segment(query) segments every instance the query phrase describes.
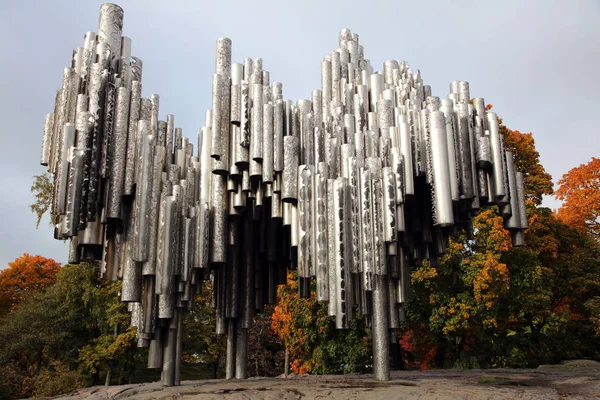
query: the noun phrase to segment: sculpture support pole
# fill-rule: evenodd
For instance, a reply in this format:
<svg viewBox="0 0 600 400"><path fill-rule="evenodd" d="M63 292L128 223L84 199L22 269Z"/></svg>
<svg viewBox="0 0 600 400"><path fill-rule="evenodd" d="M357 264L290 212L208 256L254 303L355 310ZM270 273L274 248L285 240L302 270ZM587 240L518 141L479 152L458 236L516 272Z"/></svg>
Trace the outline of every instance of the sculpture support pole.
<svg viewBox="0 0 600 400"><path fill-rule="evenodd" d="M373 354L373 371L374 379L381 381L386 381L390 379L389 337L388 326L388 305L387 286L385 280L385 276L379 275L374 275L373 302L373 315L372 332Z"/></svg>
<svg viewBox="0 0 600 400"><path fill-rule="evenodd" d="M248 375L247 372L247 361L248 339L248 330L242 327L242 321L238 318L237 325L237 330L235 352L235 379L246 379Z"/></svg>
<svg viewBox="0 0 600 400"><path fill-rule="evenodd" d="M183 324L185 313L183 308L178 308L176 312L177 319L176 338L175 356L174 375L174 385L179 386L181 383L181 360L182 356Z"/></svg>
<svg viewBox="0 0 600 400"><path fill-rule="evenodd" d="M175 359L177 335L177 330L176 328L177 320L176 316L171 318L171 322L167 330L168 331L163 354L162 381L164 386L173 386L175 379ZM176 309L174 313L178 314L181 310Z"/></svg>
<svg viewBox="0 0 600 400"><path fill-rule="evenodd" d="M233 319L228 319L227 339L226 358L226 380L232 379L235 377L236 363L236 329L237 331L236 321Z"/></svg>

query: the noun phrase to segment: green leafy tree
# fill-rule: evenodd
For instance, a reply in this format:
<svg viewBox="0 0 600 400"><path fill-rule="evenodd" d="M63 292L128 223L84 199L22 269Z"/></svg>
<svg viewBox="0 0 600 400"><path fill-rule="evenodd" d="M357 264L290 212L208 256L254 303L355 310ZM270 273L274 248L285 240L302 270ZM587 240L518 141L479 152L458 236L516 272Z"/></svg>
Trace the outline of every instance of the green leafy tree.
<svg viewBox="0 0 600 400"><path fill-rule="evenodd" d="M115 370L127 370L131 363L131 349L134 342L134 331L127 328L129 317L124 304L118 297L120 283L102 283L98 277L98 266L94 264L66 265L57 273L55 284L29 296L0 320L0 392L6 397L51 396L75 389L80 386L98 382L98 372L108 366ZM114 326L118 327L118 335L114 335Z"/></svg>
<svg viewBox="0 0 600 400"><path fill-rule="evenodd" d="M49 211L52 204L53 190L53 179L50 173L47 172L40 175L35 175L31 190L34 196L34 202L29 206L32 212L36 214L37 218L36 224L36 228L38 227L45 213Z"/></svg>
<svg viewBox="0 0 600 400"><path fill-rule="evenodd" d="M201 293L197 296L192 308L185 316L183 338L183 361L189 364L198 366L203 365L209 365L212 370L212 379L217 378L224 361L226 350L226 340L225 335L218 335L215 333L216 317L212 304L212 293L213 281L204 281Z"/></svg>
<svg viewBox="0 0 600 400"><path fill-rule="evenodd" d="M120 371L120 383L125 375L130 375L134 366L133 351L136 345L136 329L129 326L130 318L126 304L120 301L119 295L121 287L121 282L107 282L99 286L97 291L94 295L93 305L90 315L96 323L94 330L100 334L89 341L81 350L79 356L79 370L92 376L106 370L106 382L110 383L112 371Z"/></svg>

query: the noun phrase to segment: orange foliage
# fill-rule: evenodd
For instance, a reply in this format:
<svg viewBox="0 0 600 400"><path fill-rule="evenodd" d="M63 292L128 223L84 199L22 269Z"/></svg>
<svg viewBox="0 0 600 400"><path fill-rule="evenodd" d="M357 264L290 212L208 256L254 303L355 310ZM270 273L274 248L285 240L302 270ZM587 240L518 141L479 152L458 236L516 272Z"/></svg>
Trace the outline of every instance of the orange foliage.
<svg viewBox="0 0 600 400"><path fill-rule="evenodd" d="M475 278L473 283L475 300L479 304L483 304L486 309L490 310L495 306L501 295L508 290L510 281L509 274L506 264L500 263L497 258L488 253L482 255L484 259L479 261L483 266Z"/></svg>
<svg viewBox="0 0 600 400"><path fill-rule="evenodd" d="M477 236L476 250L483 252L489 251L497 254L508 251L512 246L510 233L503 227L503 218L499 216L496 206L485 209L472 220L477 231Z"/></svg>
<svg viewBox="0 0 600 400"><path fill-rule="evenodd" d="M580 230L588 232L597 238L600 237L600 224L598 221L600 214L600 159L593 157L591 161L574 168L564 175L559 182L559 188L556 193L556 197L564 202L562 207L558 211L559 218L565 223Z"/></svg>
<svg viewBox="0 0 600 400"><path fill-rule="evenodd" d="M553 192L553 187L552 176L546 172L539 159L540 157L539 153L536 149L532 133L522 133L517 130L511 130L502 124L502 119L498 118L500 125L499 129L505 140L506 149L513 153L517 170L523 172L525 191L526 198L538 206L542 203L542 195L551 195ZM491 105L487 105L486 110L491 109Z"/></svg>
<svg viewBox="0 0 600 400"><path fill-rule="evenodd" d="M20 303L23 299L25 295L42 290L56 282L56 275L61 268L60 264L52 259L46 258L38 255L34 256L25 253L20 257L9 263L9 268L5 269L0 272L0 315L6 313Z"/></svg>
<svg viewBox="0 0 600 400"><path fill-rule="evenodd" d="M535 143L532 133L522 133L517 130L511 130L502 126L501 131L504 135L507 150L512 151L515 158L515 165L518 171L523 171L525 191L527 199L532 200L536 205L540 205L542 200L542 195L549 195L553 193L553 184L551 175L546 172L539 159L539 153L535 148Z"/></svg>
<svg viewBox="0 0 600 400"><path fill-rule="evenodd" d="M272 328L284 343L286 348L292 356L297 356L309 354L316 343L323 338L326 333L328 326L328 321L326 310L322 307L320 307L315 297L307 298L300 298L298 294L298 281L293 272L289 271L288 276L287 285L283 285L278 288L278 297L279 301L272 316Z"/></svg>

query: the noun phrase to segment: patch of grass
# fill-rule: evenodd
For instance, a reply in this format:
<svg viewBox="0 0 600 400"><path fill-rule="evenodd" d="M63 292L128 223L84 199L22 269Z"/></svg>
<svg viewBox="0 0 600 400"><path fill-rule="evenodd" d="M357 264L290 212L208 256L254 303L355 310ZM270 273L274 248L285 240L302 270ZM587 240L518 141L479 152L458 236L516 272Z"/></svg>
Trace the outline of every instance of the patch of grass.
<svg viewBox="0 0 600 400"><path fill-rule="evenodd" d="M478 383L481 384L488 384L497 383L497 379L494 377L481 377Z"/></svg>

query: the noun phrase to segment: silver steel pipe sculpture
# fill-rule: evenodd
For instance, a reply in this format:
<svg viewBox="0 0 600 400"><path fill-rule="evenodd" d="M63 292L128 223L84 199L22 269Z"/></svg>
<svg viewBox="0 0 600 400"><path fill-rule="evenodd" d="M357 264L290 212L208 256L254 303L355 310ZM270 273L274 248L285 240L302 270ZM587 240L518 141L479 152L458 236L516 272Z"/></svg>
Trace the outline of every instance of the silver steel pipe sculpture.
<svg viewBox="0 0 600 400"><path fill-rule="evenodd" d="M527 219L522 172L517 171L513 155L506 151L496 115L486 111L483 98L470 99L468 82L451 82L448 98L433 97L418 70L412 70L405 61L387 60L381 72L374 72L356 35L346 29L340 34L339 47L321 61L321 89L309 92L311 100L284 100L282 83L273 83L260 58L231 64L231 40L222 37L216 41L216 65L212 83L212 109L207 111L198 139L197 153L169 113L163 121L158 95L142 98L142 61L131 56L131 39L122 37L123 9L110 3L100 7L98 33L86 32L83 47L77 49L71 66L65 68L53 111L45 116L41 162L54 176L53 218L56 239L71 238L70 262L101 261L105 280L122 279L122 300L128 303L138 335L138 346L149 347L148 368L162 368L164 385L180 384L183 318L204 280L213 279L217 332L227 335L227 378L247 378L247 335L255 313L276 300L276 285L286 284L286 270L297 269L301 297L311 297L311 282L316 282L316 299L329 303L328 312L337 328L346 329L358 309L372 329L374 377L379 380L389 380L389 342L398 328L409 293L410 268L425 259L435 260L444 255L449 237L460 229L472 230L471 218L481 206L497 204L516 245L523 245Z"/></svg>

